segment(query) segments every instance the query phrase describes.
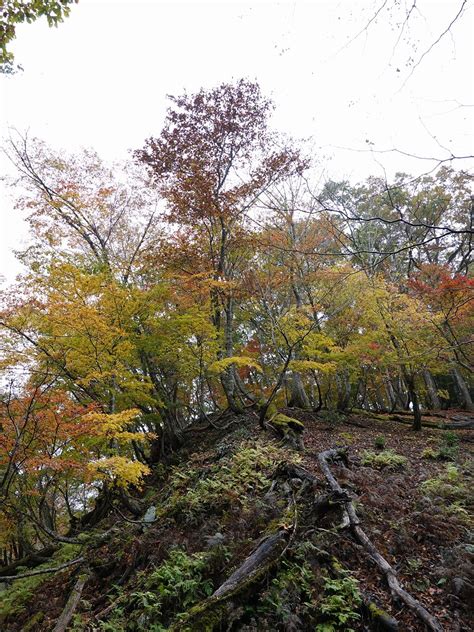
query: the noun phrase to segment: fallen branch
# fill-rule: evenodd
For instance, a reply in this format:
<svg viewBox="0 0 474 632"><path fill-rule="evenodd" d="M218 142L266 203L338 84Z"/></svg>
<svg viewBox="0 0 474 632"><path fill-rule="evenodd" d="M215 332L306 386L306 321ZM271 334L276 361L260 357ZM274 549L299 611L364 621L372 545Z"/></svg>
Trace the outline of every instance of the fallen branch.
<svg viewBox="0 0 474 632"><path fill-rule="evenodd" d="M80 600L84 587L90 576L86 573L78 577L65 606L52 632L65 632L71 620Z"/></svg>
<svg viewBox="0 0 474 632"><path fill-rule="evenodd" d="M57 572L74 565L83 563L86 559L84 557L80 557L68 562L63 564L56 567L41 569L20 574L11 576L4 576L0 579L3 581L20 579L38 575L43 574L53 573Z"/></svg>
<svg viewBox="0 0 474 632"><path fill-rule="evenodd" d="M385 576L393 598L398 599L404 603L434 632L443 632L443 629L435 617L434 617L425 609L423 605L402 588L396 576L396 572L379 552L360 526L360 521L357 515L353 504L347 494L341 487L331 471L328 462L346 454L347 448L324 451L318 455L318 460L321 467L332 490L340 494L346 494L347 499L344 503L345 508L349 517L350 526L356 538L363 546Z"/></svg>

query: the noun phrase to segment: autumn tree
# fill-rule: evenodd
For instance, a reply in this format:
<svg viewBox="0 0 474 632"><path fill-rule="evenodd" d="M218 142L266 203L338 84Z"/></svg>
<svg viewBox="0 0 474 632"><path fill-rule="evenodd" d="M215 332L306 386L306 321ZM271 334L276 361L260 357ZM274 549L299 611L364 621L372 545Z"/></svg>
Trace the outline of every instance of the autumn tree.
<svg viewBox="0 0 474 632"><path fill-rule="evenodd" d="M451 272L448 267L434 264L425 264L410 281L409 285L410 289L422 302L428 310L433 324L445 341L446 347L443 354L445 361L445 368L449 367L456 386L459 391L461 401L466 410L474 410L474 406L468 385L473 373L472 338L474 310L474 283L472 279L464 275ZM427 385L432 400L436 400L436 389L427 375ZM464 375L468 376L467 384Z"/></svg>
<svg viewBox="0 0 474 632"><path fill-rule="evenodd" d="M76 154L53 150L40 140L17 134L11 137L6 146L6 154L17 169L18 177L10 183L22 191L17 198L17 208L26 213L33 240L28 249L19 256L28 267L38 269L54 260L73 261L91 269L105 271L121 283L128 283L133 275L140 275L141 254L156 247L162 236L156 193L144 185L144 171L131 164L115 165L114 169L104 163L94 151L85 149Z"/></svg>
<svg viewBox="0 0 474 632"><path fill-rule="evenodd" d="M298 151L287 144L277 142L277 136L269 130L269 118L272 107L271 102L262 96L258 84L243 80L233 84L223 84L212 90L171 98L173 105L169 110L160 136L148 139L144 148L136 152L136 157L147 165L153 182L167 202L167 217L169 222L186 228L189 236L205 244L205 266L218 286L211 289L212 321L217 331L222 333L222 346L219 352L219 358L234 356L234 338L235 294L232 284L238 276L240 260L239 248L247 217L262 194L271 186L296 173L301 173L307 165ZM222 383L229 406L234 410L240 410L234 370L231 365L222 377Z"/></svg>
<svg viewBox="0 0 474 632"><path fill-rule="evenodd" d="M319 194L312 195L334 219L334 229L347 253L352 254L356 263L364 267L383 269L394 281L414 274L421 265L428 263L449 266L458 273L467 273L472 256L472 240L474 232L474 217L472 199L472 176L465 172L443 166L433 175L427 175L417 178L399 172L391 183L382 178L369 178L365 183L354 186L347 182L328 182Z"/></svg>

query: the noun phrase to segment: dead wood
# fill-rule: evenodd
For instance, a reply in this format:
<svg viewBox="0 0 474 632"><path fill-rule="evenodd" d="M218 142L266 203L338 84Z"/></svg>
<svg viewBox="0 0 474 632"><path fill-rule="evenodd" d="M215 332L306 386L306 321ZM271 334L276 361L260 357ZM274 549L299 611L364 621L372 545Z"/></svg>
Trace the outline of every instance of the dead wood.
<svg viewBox="0 0 474 632"><path fill-rule="evenodd" d="M0 581L4 575L10 575L17 567L24 567L33 568L47 561L59 549L59 545L49 545L40 550L32 552L18 560L0 568Z"/></svg>
<svg viewBox="0 0 474 632"><path fill-rule="evenodd" d="M65 632L72 618L80 600L84 587L90 576L86 573L80 575L75 584L64 608L52 632Z"/></svg>
<svg viewBox="0 0 474 632"><path fill-rule="evenodd" d="M265 538L260 543L257 547L236 571L211 595L211 599L222 599L236 593L243 587L249 584L271 566L274 561L279 558L285 549L289 538L289 531L285 529Z"/></svg>
<svg viewBox="0 0 474 632"><path fill-rule="evenodd" d="M443 430L474 429L474 420L458 421L453 418L444 417L445 421L437 423L428 421L422 418L422 426L425 427L439 429ZM394 421L408 425L412 425L412 421L397 414L386 416L387 420Z"/></svg>
<svg viewBox="0 0 474 632"><path fill-rule="evenodd" d="M298 478L304 481L308 481L314 485L318 483L318 479L315 475L303 468L297 465L291 463L283 462L278 465L273 478L277 478L283 476L290 479L293 478Z"/></svg>
<svg viewBox="0 0 474 632"><path fill-rule="evenodd" d="M11 576L4 576L0 579L5 580L13 580L25 578L42 574L55 573L69 567L74 565L83 563L86 560L83 556L71 561L58 566L44 569L40 569Z"/></svg>
<svg viewBox="0 0 474 632"><path fill-rule="evenodd" d="M219 607L221 603L249 587L258 579L262 577L285 552L290 541L292 530L282 529L277 532L264 538L254 550L220 587L207 599L191 608L185 621L175 624L170 630L174 632L191 629L188 626L191 621L199 621L202 617L204 620L211 609Z"/></svg>
<svg viewBox="0 0 474 632"><path fill-rule="evenodd" d="M367 428L370 427L366 424L364 424L354 418L348 417L343 421L344 424L360 428Z"/></svg>
<svg viewBox="0 0 474 632"><path fill-rule="evenodd" d="M393 598L402 601L406 605L434 632L443 632L443 629L437 619L428 612L421 603L401 587L396 575L396 571L392 567L379 552L360 526L360 521L357 515L353 504L349 497L344 503L345 508L349 517L350 525L352 531L358 541L363 545L367 552L384 574L391 592ZM329 466L329 461L339 458L347 453L347 448L323 451L318 456L318 460L321 468L332 490L340 494L345 493L332 473Z"/></svg>

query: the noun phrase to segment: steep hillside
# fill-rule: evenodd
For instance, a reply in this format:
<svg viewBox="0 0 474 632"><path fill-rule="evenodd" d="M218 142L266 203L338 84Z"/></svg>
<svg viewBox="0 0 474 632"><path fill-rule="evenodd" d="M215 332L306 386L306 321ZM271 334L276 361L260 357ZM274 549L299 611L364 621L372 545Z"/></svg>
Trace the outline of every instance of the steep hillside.
<svg viewBox="0 0 474 632"><path fill-rule="evenodd" d="M254 413L217 419L205 432L198 426L187 433L187 442L169 464L157 467L136 499L144 510L138 521L121 506L111 507L97 528L74 541L58 543L52 557L45 555L42 565L15 568L13 574L43 572L0 585L0 628L6 632L63 630L116 632L129 631L249 631L421 630L425 629L468 630L474 626L472 609L474 593L472 526L472 431L425 428L418 434L399 422L349 415L285 411L305 423L304 449L299 451L259 429ZM403 588L396 596L398 582Z"/></svg>

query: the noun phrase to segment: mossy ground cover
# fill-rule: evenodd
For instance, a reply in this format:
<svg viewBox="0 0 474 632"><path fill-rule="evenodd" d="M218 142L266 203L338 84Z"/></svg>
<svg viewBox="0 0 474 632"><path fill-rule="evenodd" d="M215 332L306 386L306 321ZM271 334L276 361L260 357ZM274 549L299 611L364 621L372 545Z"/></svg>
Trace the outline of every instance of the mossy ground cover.
<svg viewBox="0 0 474 632"><path fill-rule="evenodd" d="M315 457L323 450L349 444L349 467L333 466L339 482L351 493L367 533L387 560L398 567L401 583L441 620L447 631L473 627L469 610L473 549L470 539L472 504L471 434L467 431L456 433L456 449L449 458L427 458L424 451L446 445L441 430L425 430L417 434L404 425L363 418L363 428L346 424L342 415L333 422L309 412L287 411L305 422L305 452L296 452L258 429L251 416L227 430L195 435L173 464L158 470L144 491L147 506L156 506L156 521L148 526L124 522L119 515L111 514L100 529L113 529L110 539L86 552L94 572L85 589L71 629L75 632L162 632L166 630L267 632L290 630L326 632L368 629L371 610L361 605L368 600L397 617L403 630L420 630L420 623L407 609L395 609L381 577L348 532L339 530L340 514L337 508L317 523L311 509L315 496L328 491ZM40 632L53 629L78 572L71 568L55 577L40 576L37 583L14 582L8 594L3 630L14 632L31 629ZM295 531L284 555L265 574L234 597L207 610L200 619L192 620L188 614L229 577L265 536L285 527ZM279 462L298 462L318 478L312 486L274 477ZM368 452L377 456L387 452L403 457L403 466L381 467L363 461Z"/></svg>
<svg viewBox="0 0 474 632"><path fill-rule="evenodd" d="M26 611L30 602L39 591L43 590L47 590L46 586L51 582L51 574L43 574L24 578L9 583L8 587L0 593L0 628L20 614ZM45 569L58 566L74 559L80 554L81 546L69 544L63 544L54 554L51 559L38 566L35 570ZM34 630L46 614L38 611L30 621L25 624L24 630ZM18 573L27 572L31 569L20 567Z"/></svg>

